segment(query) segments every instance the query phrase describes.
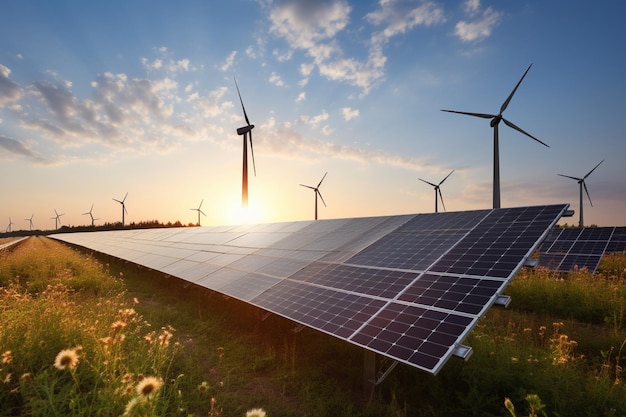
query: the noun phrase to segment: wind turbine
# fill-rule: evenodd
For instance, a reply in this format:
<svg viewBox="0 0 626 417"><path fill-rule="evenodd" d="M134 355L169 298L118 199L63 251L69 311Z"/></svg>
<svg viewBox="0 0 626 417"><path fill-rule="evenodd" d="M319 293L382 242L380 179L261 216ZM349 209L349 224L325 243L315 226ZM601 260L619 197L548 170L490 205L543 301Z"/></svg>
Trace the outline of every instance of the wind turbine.
<svg viewBox="0 0 626 417"><path fill-rule="evenodd" d="M112 199L115 201L121 204L122 208L122 227L124 227L125 217L125 213L128 213L125 206L125 201L127 197L128 193L128 191L125 196L122 200L118 200L114 198Z"/></svg>
<svg viewBox="0 0 626 417"><path fill-rule="evenodd" d="M316 187L314 187L307 185L301 184L299 185L313 190L315 195L315 220L319 219L318 218L318 208L317 197L319 196L323 203L326 208L326 206L325 202L319 190L320 186L327 174L327 172L326 172Z"/></svg>
<svg viewBox="0 0 626 417"><path fill-rule="evenodd" d="M237 129L237 134L243 137L243 162L242 185L242 206L247 209L248 205L248 173L247 150L247 139L249 133L250 144L254 173L256 177L255 159L254 158L252 136L252 129L256 126L250 124L240 93L236 80L234 79L247 126L241 127Z"/></svg>
<svg viewBox="0 0 626 417"><path fill-rule="evenodd" d="M442 194L440 188L440 187L443 183L454 171L453 169L442 181L441 180L438 184L434 184L428 181L427 181L420 178L417 178L423 182L428 184L434 187L435 195L435 212L438 212L438 195L441 199L442 205L445 212L445 206Z"/></svg>
<svg viewBox="0 0 626 417"><path fill-rule="evenodd" d="M9 223L6 229L6 233L10 233L11 231L11 226L15 224L14 221L13 223L11 217L9 217Z"/></svg>
<svg viewBox="0 0 626 417"><path fill-rule="evenodd" d="M532 66L532 63L527 69L511 93L502 105L498 114L497 115L491 114L478 113L449 110L441 110L447 112L468 115L482 118L491 119L490 125L494 130L494 151L493 174L493 208L500 208L500 184L499 161L499 148L498 125L502 121L508 126L520 132L547 147L550 147L540 140L520 128L503 117L502 114L506 109L519 86Z"/></svg>
<svg viewBox="0 0 626 417"><path fill-rule="evenodd" d="M57 216L50 218L55 220L55 229L58 229L59 226L57 225L61 224L60 217L65 214L61 213L63 214L58 214L58 213L55 208L54 210L55 214Z"/></svg>
<svg viewBox="0 0 626 417"><path fill-rule="evenodd" d="M584 227L583 218L583 188L587 195L591 206L593 206L585 181L585 179L605 160L603 160L595 166L592 170L587 173L584 177L580 178L575 177L561 174L557 174L557 175L568 178L576 180L578 182L580 190L579 205L579 227Z"/></svg>
<svg viewBox="0 0 626 417"><path fill-rule="evenodd" d="M96 219L94 218L92 213L93 207L93 202L90 209L88 212L81 214L84 215L89 215L91 218L91 225L92 227L95 226L94 221L98 219Z"/></svg>
<svg viewBox="0 0 626 417"><path fill-rule="evenodd" d="M201 200L201 202L198 208L192 208L189 210L193 210L198 212L198 221L197 223L199 227L200 225L200 214L201 214L205 216L207 215L201 210L202 203L203 205L203 200Z"/></svg>
<svg viewBox="0 0 626 417"><path fill-rule="evenodd" d="M30 218L24 219L25 220L29 221L29 230L32 231L33 227L33 222L32 220L34 216L34 213L33 213Z"/></svg>

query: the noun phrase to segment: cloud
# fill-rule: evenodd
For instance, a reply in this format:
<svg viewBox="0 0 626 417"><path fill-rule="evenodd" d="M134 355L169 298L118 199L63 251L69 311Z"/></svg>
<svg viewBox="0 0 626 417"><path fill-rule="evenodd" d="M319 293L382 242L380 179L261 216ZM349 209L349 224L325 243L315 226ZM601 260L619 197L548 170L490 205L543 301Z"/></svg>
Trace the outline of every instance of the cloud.
<svg viewBox="0 0 626 417"><path fill-rule="evenodd" d="M304 92L300 92L298 96L295 101L297 102L301 102L305 100L306 100L306 93Z"/></svg>
<svg viewBox="0 0 626 417"><path fill-rule="evenodd" d="M1 64L0 65L0 108L7 104L13 102L20 100L24 95L24 91L22 87L18 84L14 82L9 78L11 71L9 68Z"/></svg>
<svg viewBox="0 0 626 417"><path fill-rule="evenodd" d="M270 24L270 32L277 37L285 40L291 51L285 54L276 53L274 55L291 57L292 50L303 50L312 61L300 65L300 72L304 78L299 85L305 86L315 67L320 75L330 80L344 82L362 89L364 96L384 77L384 67L387 59L383 51L383 46L394 36L405 33L419 25L427 26L445 21L443 10L436 3L428 1L416 3L397 0L380 0L379 8L364 17L369 23L382 28L373 34L366 44L368 49L366 56L362 58L346 56L345 49L339 44L339 35L349 29L351 7L345 0L327 0L312 2L293 0L283 0L273 4L269 14Z"/></svg>
<svg viewBox="0 0 626 417"><path fill-rule="evenodd" d="M284 86L284 83L280 76L274 72L272 72L270 78L269 77L269 82L277 86Z"/></svg>
<svg viewBox="0 0 626 417"><path fill-rule="evenodd" d="M232 51L227 57L224 63L224 64L220 67L221 71L227 72L232 66L237 53L237 51Z"/></svg>
<svg viewBox="0 0 626 417"><path fill-rule="evenodd" d="M329 119L329 114L325 111L327 110L323 110L321 111L323 112L318 115L311 117L304 115L300 116L301 121L314 127L318 126L321 122L326 121Z"/></svg>
<svg viewBox="0 0 626 417"><path fill-rule="evenodd" d="M199 111L199 112L203 117L212 118L225 114L225 112L234 107L231 101L223 101L223 97L227 91L227 87L219 87L219 88L211 92L206 96L199 98L195 104L194 108Z"/></svg>
<svg viewBox="0 0 626 417"><path fill-rule="evenodd" d="M490 36L494 27L499 24L503 13L494 11L490 6L482 13L482 15L478 20L470 21L459 21L455 27L455 35L459 37L459 39L465 42L476 41L480 41Z"/></svg>
<svg viewBox="0 0 626 417"><path fill-rule="evenodd" d="M49 162L46 158L35 152L28 146L23 142L0 134L0 148L5 150L12 154L24 157L34 162L44 164Z"/></svg>
<svg viewBox="0 0 626 417"><path fill-rule="evenodd" d="M408 156L393 155L381 150L370 150L354 146L343 145L320 139L305 137L293 128L294 123L288 122L278 124L271 118L260 126L263 131L263 135L257 135L258 149L262 149L264 153L268 153L287 158L299 158L309 161L323 160L329 158L366 163L376 163L415 171L419 171L431 165L421 159Z"/></svg>
<svg viewBox="0 0 626 417"><path fill-rule="evenodd" d="M473 15L480 10L480 0L466 0L464 6L464 11L470 15Z"/></svg>
<svg viewBox="0 0 626 417"><path fill-rule="evenodd" d="M357 109L352 109L348 107L345 107L341 109L342 113L343 116L346 121L348 121L359 116L359 110Z"/></svg>

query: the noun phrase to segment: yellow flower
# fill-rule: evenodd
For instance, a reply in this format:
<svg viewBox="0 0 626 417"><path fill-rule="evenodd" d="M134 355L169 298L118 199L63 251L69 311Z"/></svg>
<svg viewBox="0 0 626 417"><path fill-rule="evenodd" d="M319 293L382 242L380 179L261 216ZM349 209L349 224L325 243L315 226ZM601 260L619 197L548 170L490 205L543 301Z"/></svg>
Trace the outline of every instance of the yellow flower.
<svg viewBox="0 0 626 417"><path fill-rule="evenodd" d="M69 369L75 369L79 362L78 352L83 348L77 347L78 348L62 350L56 357L54 363L54 367L60 370Z"/></svg>
<svg viewBox="0 0 626 417"><path fill-rule="evenodd" d="M12 361L12 352L9 350L8 350L4 352L1 357L1 363L4 364L10 364Z"/></svg>
<svg viewBox="0 0 626 417"><path fill-rule="evenodd" d="M261 408L257 408L259 409L252 409L246 412L246 417L266 417L266 412Z"/></svg>
<svg viewBox="0 0 626 417"><path fill-rule="evenodd" d="M138 384L136 388L137 393L141 396L146 397L150 396L159 390L163 383L161 379L156 377L149 376L142 379Z"/></svg>

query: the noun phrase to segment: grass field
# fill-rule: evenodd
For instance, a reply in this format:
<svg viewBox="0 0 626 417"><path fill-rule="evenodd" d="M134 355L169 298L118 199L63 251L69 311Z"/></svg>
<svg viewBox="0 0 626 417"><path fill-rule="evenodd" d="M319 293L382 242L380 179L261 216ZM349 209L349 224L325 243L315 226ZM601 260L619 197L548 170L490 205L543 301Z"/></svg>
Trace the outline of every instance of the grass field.
<svg viewBox="0 0 626 417"><path fill-rule="evenodd" d="M506 289L513 301L508 309L493 308L465 341L475 352L468 362L452 359L436 377L400 364L372 394L365 397L362 382L363 350L310 329L294 331L294 324L273 315L263 320L259 311L248 305L123 262L75 250L48 238L32 237L11 250L0 252L0 416L193 416L241 416L260 408L269 416L504 416L511 415L505 404L516 407L516 415L583 416L626 416L626 392L622 378L626 359L624 311L626 307L626 256L606 256L597 274L578 271L563 275L543 270L521 272Z"/></svg>

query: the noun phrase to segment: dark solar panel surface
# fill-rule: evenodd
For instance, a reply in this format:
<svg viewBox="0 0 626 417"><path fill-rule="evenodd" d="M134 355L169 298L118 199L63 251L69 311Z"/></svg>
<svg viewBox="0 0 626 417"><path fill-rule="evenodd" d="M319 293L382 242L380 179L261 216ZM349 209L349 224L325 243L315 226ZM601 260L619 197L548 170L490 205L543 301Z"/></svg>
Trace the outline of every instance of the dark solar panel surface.
<svg viewBox="0 0 626 417"><path fill-rule="evenodd" d="M607 253L622 253L626 251L626 227L589 227L585 228L556 228L552 230L540 247L539 266L562 272L584 268L591 272L595 272L603 255Z"/></svg>
<svg viewBox="0 0 626 417"><path fill-rule="evenodd" d="M244 225L228 227L132 230L53 235L58 239L131 261L239 299L302 324L432 373L439 370L547 234L566 209L567 205L544 206L462 212L282 223L267 225Z"/></svg>

